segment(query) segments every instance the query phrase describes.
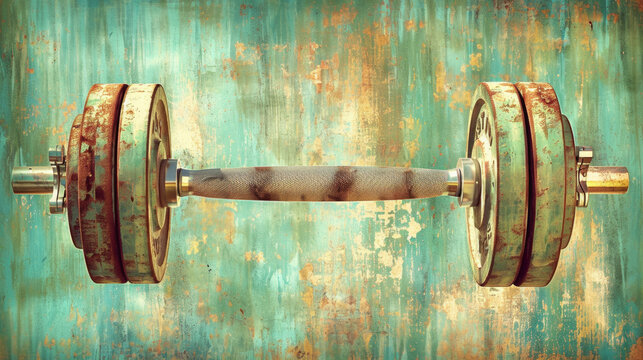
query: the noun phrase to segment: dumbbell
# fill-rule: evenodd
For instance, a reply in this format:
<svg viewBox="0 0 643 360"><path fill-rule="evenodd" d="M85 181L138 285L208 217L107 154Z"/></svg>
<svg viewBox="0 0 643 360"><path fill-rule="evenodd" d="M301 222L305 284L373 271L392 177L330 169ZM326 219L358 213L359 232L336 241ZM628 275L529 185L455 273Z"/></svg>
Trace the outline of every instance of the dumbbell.
<svg viewBox="0 0 643 360"><path fill-rule="evenodd" d="M74 119L66 149L61 145L49 151L49 166L15 167L11 176L14 194L50 194L50 213L67 212L72 241L83 252L90 277L96 283L159 283L166 271L172 208L179 205L180 197L191 196L226 199L284 201L361 201L419 199L453 195L465 209L469 256L475 281L482 286L546 286L556 271L560 253L570 242L576 207L586 207L591 193L613 194L626 193L629 185L627 168L589 166L593 153L590 147L576 146L569 121L561 112L554 89L547 83L515 83L485 82L478 85L473 97L469 117L465 156L450 170L387 167L327 166L263 167L196 170L182 168L178 160L172 159L167 98L160 84L95 84L89 92L83 112Z"/></svg>

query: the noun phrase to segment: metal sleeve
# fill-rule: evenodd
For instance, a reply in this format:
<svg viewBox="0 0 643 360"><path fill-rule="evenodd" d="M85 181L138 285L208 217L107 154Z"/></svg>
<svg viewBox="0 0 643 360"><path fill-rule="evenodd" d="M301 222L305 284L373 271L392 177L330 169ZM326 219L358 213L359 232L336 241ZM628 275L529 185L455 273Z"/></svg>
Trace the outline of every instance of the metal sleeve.
<svg viewBox="0 0 643 360"><path fill-rule="evenodd" d="M53 166L31 166L27 167L15 167L12 172L12 176L11 181L14 194L52 194L54 190L55 180Z"/></svg>
<svg viewBox="0 0 643 360"><path fill-rule="evenodd" d="M457 179L457 170L445 170L375 167L366 167L297 166L293 167L265 167L195 170L179 169L179 192L181 196L193 195L214 198L250 200L292 201L358 201L427 198L458 193L458 189L454 189L454 178Z"/></svg>
<svg viewBox="0 0 643 360"><path fill-rule="evenodd" d="M627 192L629 187L629 174L627 168L623 167L613 167L593 166L589 166L587 172L586 179L587 189L589 193L600 194L623 194Z"/></svg>

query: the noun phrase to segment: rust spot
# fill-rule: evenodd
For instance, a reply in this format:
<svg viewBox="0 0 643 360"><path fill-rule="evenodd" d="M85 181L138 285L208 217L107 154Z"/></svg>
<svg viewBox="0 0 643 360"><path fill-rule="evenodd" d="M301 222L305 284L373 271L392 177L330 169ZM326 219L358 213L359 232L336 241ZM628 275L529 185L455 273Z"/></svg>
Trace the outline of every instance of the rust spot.
<svg viewBox="0 0 643 360"><path fill-rule="evenodd" d="M351 188L355 181L355 170L350 167L343 166L339 167L334 176L333 182L329 190L327 195L327 199L334 201L346 201L348 198L349 192Z"/></svg>
<svg viewBox="0 0 643 360"><path fill-rule="evenodd" d="M105 200L105 196L102 186L101 188L100 186L95 189L95 199L99 201L103 201Z"/></svg>
<svg viewBox="0 0 643 360"><path fill-rule="evenodd" d="M416 198L413 194L413 188L414 174L412 170L411 169L407 169L404 173L405 179L405 185L406 191L408 198Z"/></svg>
<svg viewBox="0 0 643 360"><path fill-rule="evenodd" d="M255 173L253 177L252 182L250 186L250 191L252 192L256 199L263 200L271 200L272 198L271 194L267 191L265 189L271 181L273 176L273 171L271 167L255 167Z"/></svg>
<svg viewBox="0 0 643 360"><path fill-rule="evenodd" d="M89 175L85 177L85 188L88 192L93 186L94 182L94 178L90 173Z"/></svg>
<svg viewBox="0 0 643 360"><path fill-rule="evenodd" d="M511 228L511 230L514 234L519 235L523 235L526 229L524 223L515 223Z"/></svg>

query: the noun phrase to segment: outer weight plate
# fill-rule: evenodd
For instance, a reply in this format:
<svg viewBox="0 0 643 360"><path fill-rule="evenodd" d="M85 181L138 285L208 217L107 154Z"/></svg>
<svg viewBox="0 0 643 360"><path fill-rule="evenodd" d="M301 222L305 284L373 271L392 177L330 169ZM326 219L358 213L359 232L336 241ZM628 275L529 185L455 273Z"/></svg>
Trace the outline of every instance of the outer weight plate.
<svg viewBox="0 0 643 360"><path fill-rule="evenodd" d="M90 276L96 283L121 283L126 282L121 260L119 235L115 220L114 187L114 169L116 162L115 152L121 103L127 84L96 84L91 88L86 101L81 129L78 175L80 228L83 248L86 262Z"/></svg>
<svg viewBox="0 0 643 360"><path fill-rule="evenodd" d="M530 198L529 219L524 254L520 271L514 283L518 286L544 286L548 284L555 272L559 258L565 213L566 185L567 175L563 121L555 91L548 83L517 83L516 85L523 99L528 120L530 155Z"/></svg>
<svg viewBox="0 0 643 360"><path fill-rule="evenodd" d="M528 192L527 153L524 123L525 119L518 91L511 83L490 83L480 83L476 90L470 112L467 141L467 156L476 159L480 165L482 186L478 206L466 208L466 213L471 264L476 282L483 286L508 286L512 284L520 267L527 221Z"/></svg>
<svg viewBox="0 0 643 360"><path fill-rule="evenodd" d="M78 164L80 148L80 137L83 115L79 113L76 117L72 125L70 132L67 150L66 177L66 189L65 193L66 199L68 219L72 241L76 248L82 249L82 244L80 228L78 192Z"/></svg>
<svg viewBox="0 0 643 360"><path fill-rule="evenodd" d="M161 281L165 272L169 241L170 219L170 207L161 207L159 193L159 167L161 161L171 156L169 130L169 117L166 97L162 86L157 84L134 84L129 87L123 101L119 139L118 184L119 216L122 244L123 265L128 280L134 283L156 283Z"/></svg>

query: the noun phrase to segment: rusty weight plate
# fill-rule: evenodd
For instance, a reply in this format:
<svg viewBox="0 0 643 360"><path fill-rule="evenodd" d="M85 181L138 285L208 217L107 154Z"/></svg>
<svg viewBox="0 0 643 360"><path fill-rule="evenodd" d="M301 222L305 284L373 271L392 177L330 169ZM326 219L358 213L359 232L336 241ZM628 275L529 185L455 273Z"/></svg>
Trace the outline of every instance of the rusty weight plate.
<svg viewBox="0 0 643 360"><path fill-rule="evenodd" d="M575 145L572 128L566 116L562 115L565 152L565 211L562 234L561 241L561 248L563 249L568 246L572 232L574 223L576 207L576 182L577 178Z"/></svg>
<svg viewBox="0 0 643 360"><path fill-rule="evenodd" d="M121 112L118 152L118 188L119 210L123 263L126 275L129 281L135 283L156 283L161 281L166 270L170 227L170 208L160 205L159 188L159 170L161 161L171 157L169 129L169 116L166 97L162 86L157 84L134 84L129 87L125 95Z"/></svg>
<svg viewBox="0 0 643 360"><path fill-rule="evenodd" d="M79 213L82 244L89 274L93 281L99 283L121 283L126 282L121 260L119 235L115 220L114 187L115 152L121 103L127 84L96 84L90 89L85 105L81 129L79 161L78 166Z"/></svg>
<svg viewBox="0 0 643 360"><path fill-rule="evenodd" d="M554 89L549 84L523 82L515 84L524 101L529 136L528 140L530 155L529 174L530 184L529 216L525 248L521 268L514 284L518 286L546 286L555 274L561 248L561 241L565 216L566 167L565 162L565 145L562 115Z"/></svg>
<svg viewBox="0 0 643 360"><path fill-rule="evenodd" d="M470 112L467 141L467 157L474 158L479 162L481 174L481 186L480 199L477 205L466 209L466 216L470 258L475 280L481 286L511 286L521 265L525 232L527 227L528 185L526 137L524 124L525 118L518 91L513 84L488 82L479 84L474 95Z"/></svg>
<svg viewBox="0 0 643 360"><path fill-rule="evenodd" d="M77 249L82 249L82 245L80 229L78 191L78 165L80 146L80 137L83 115L79 114L75 118L71 128L69 138L67 150L66 177L66 191L65 191L68 219L71 237L74 245Z"/></svg>

